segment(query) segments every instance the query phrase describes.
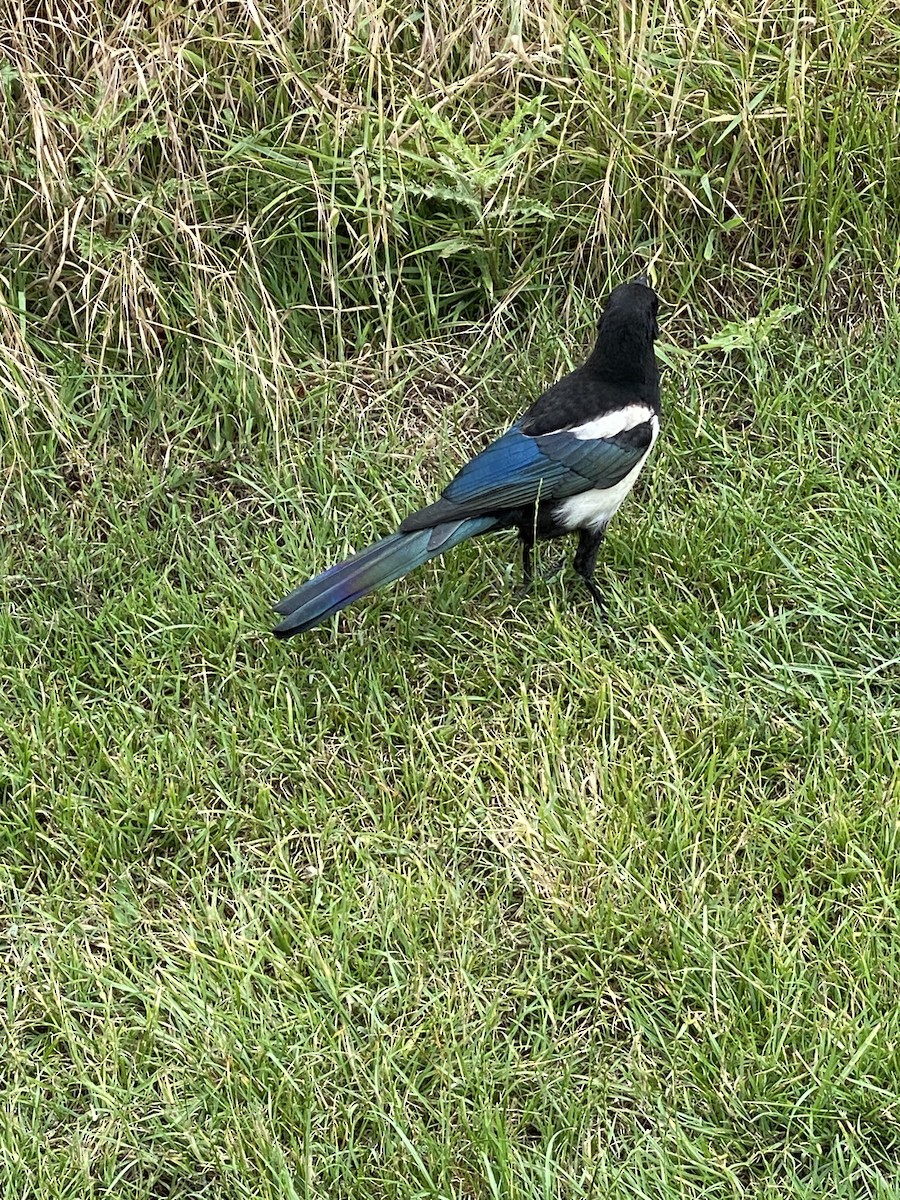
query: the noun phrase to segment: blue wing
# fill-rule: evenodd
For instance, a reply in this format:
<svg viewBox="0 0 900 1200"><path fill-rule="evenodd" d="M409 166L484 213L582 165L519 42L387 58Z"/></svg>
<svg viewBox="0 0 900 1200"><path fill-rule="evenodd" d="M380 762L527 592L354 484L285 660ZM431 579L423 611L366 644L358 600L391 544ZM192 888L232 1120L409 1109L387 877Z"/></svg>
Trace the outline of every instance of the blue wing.
<svg viewBox="0 0 900 1200"><path fill-rule="evenodd" d="M645 456L650 446L651 431L649 423L616 438L580 439L566 431L530 437L515 426L465 465L444 491L442 499L450 502L460 516L532 505L538 501L561 500L590 489L607 489L620 482Z"/></svg>
<svg viewBox="0 0 900 1200"><path fill-rule="evenodd" d="M400 525L400 532L411 532L448 521L529 508L537 503L563 500L585 491L612 488L634 469L649 451L654 437L650 419L609 438L584 439L567 430L533 436L526 435L517 424L467 463L445 489L440 500L409 516Z"/></svg>

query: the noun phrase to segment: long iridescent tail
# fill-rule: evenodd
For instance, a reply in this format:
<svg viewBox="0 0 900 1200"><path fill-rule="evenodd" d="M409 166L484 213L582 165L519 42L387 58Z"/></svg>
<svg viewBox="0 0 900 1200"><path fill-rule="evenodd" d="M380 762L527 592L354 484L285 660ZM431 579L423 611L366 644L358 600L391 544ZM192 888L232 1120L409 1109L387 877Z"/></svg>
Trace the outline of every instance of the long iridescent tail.
<svg viewBox="0 0 900 1200"><path fill-rule="evenodd" d="M277 637L287 637L311 629L336 612L383 585L396 580L461 542L497 526L497 518L485 517L450 522L410 533L396 533L362 550L303 584L275 606L275 611L285 618L273 631Z"/></svg>

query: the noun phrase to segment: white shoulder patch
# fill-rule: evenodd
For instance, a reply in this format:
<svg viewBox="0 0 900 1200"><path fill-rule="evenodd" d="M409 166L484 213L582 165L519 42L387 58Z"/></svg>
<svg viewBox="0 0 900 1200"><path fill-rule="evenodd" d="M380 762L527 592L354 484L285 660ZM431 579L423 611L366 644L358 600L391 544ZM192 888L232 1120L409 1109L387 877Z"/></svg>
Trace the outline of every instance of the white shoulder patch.
<svg viewBox="0 0 900 1200"><path fill-rule="evenodd" d="M591 440L614 437L651 420L656 415L650 407L642 405L631 405L604 414L568 431L579 440Z"/></svg>

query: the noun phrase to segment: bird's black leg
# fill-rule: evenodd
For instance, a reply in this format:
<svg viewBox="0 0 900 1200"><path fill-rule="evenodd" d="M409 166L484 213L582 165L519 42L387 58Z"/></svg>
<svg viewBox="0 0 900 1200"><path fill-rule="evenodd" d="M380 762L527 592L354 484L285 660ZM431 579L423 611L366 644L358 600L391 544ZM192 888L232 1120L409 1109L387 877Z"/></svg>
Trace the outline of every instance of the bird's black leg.
<svg viewBox="0 0 900 1200"><path fill-rule="evenodd" d="M522 538L522 549L523 581L521 591L523 595L529 591L533 582L533 562L532 557L533 545L533 541L528 539Z"/></svg>
<svg viewBox="0 0 900 1200"><path fill-rule="evenodd" d="M586 530L580 532L579 541L574 560L574 570L583 580L594 601L601 609L605 608L603 596L593 579L594 571L598 552L605 535L605 526L594 532Z"/></svg>

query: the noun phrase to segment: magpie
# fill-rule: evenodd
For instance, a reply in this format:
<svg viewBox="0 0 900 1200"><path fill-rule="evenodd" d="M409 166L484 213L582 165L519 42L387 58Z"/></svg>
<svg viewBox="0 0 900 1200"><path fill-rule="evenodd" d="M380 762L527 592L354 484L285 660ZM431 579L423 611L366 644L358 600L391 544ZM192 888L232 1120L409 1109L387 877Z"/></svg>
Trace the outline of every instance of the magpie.
<svg viewBox="0 0 900 1200"><path fill-rule="evenodd" d="M579 532L573 567L602 609L603 597L593 577L598 552L608 524L632 488L658 436L660 415L659 372L652 346L658 335L658 298L643 276L614 288L599 321L596 345L585 362L543 393L507 431L468 462L451 481L437 501L404 518L397 531L307 581L274 607L283 618L273 633L284 638L312 629L336 612L379 587L397 579L469 538L505 528L516 528L522 547L524 585L527 590L533 579L532 552L535 541Z"/></svg>

